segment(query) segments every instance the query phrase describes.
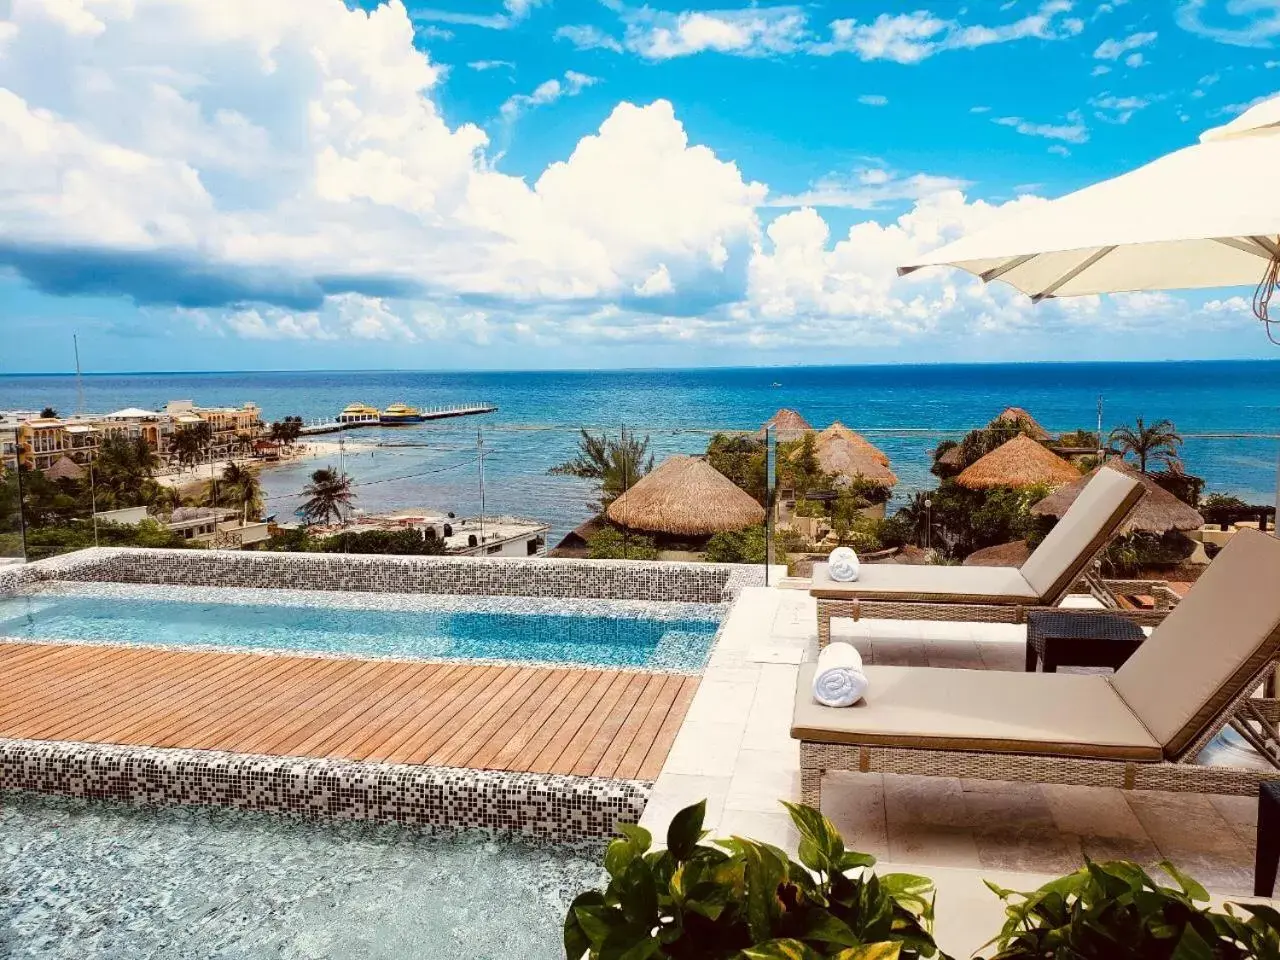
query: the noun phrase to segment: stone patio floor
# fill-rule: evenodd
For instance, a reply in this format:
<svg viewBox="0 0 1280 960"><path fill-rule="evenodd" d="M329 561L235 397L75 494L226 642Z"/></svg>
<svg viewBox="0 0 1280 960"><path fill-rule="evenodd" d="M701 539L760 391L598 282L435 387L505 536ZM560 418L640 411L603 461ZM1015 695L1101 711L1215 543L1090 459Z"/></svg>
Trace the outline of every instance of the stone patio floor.
<svg viewBox="0 0 1280 960"><path fill-rule="evenodd" d="M932 876L939 883L938 930L944 948L965 956L1000 927L1001 904L980 882L985 877L1016 889L1032 889L1047 878L1079 868L1084 857L1132 859L1151 866L1167 858L1218 895L1237 897L1251 894L1257 799L876 774L836 773L824 780L823 811L842 831L850 847L879 857L879 870L917 872ZM816 612L813 600L801 590L753 587L737 603L662 771L642 822L661 839L672 814L689 803L707 799L707 828L716 836L738 834L772 842L794 853L798 838L778 800L799 800L798 745L788 736L798 663L816 655ZM1024 627L990 624L836 620L832 637L853 641L868 662L964 669L1024 670Z"/></svg>

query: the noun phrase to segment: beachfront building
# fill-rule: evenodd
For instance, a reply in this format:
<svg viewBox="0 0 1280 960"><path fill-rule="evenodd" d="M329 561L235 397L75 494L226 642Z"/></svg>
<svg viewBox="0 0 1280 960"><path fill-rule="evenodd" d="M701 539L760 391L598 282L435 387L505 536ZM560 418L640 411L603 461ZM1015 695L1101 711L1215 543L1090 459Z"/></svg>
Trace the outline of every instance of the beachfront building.
<svg viewBox="0 0 1280 960"><path fill-rule="evenodd" d="M254 403L245 403L241 408L227 407L199 407L189 400L175 400L167 402L164 412L178 428L204 422L209 424L211 432L210 456L214 458L224 458L243 452L262 434L264 425L261 416L261 409Z"/></svg>
<svg viewBox="0 0 1280 960"><path fill-rule="evenodd" d="M168 529L181 535L187 540L196 543L204 543L221 549L243 549L266 541L270 537L269 524L264 521L244 521L239 510L221 507L181 507L174 510L167 520L161 521Z"/></svg>
<svg viewBox="0 0 1280 960"><path fill-rule="evenodd" d="M313 532L324 535L381 531L390 532L409 529L424 533L429 530L444 542L447 554L461 556L519 558L546 556L548 524L532 519L509 516L493 516L462 518L433 511L405 509L388 513L357 515L344 525L313 526Z"/></svg>
<svg viewBox="0 0 1280 960"><path fill-rule="evenodd" d="M22 411L7 413L3 421L13 449L5 458L20 459L25 467L47 472L63 457L83 468L95 459L103 441L109 438L142 439L159 457L168 457L173 434L186 427L208 423L211 431L210 457L227 457L251 448L262 432L261 410L256 404L248 403L239 408L205 408L196 406L190 401L171 401L162 412L133 407L108 413L69 417L45 417Z"/></svg>

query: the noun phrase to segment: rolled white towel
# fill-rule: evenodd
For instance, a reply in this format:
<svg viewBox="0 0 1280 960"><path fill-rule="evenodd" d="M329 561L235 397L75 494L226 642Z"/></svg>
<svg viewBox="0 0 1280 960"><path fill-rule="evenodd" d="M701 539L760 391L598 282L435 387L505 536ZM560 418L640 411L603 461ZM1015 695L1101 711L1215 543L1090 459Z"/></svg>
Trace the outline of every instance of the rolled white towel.
<svg viewBox="0 0 1280 960"><path fill-rule="evenodd" d="M861 656L853 645L845 642L835 642L827 645L819 655L813 682L813 696L821 705L832 707L848 707L862 698L868 687L868 681L863 669Z"/></svg>
<svg viewBox="0 0 1280 960"><path fill-rule="evenodd" d="M838 547L831 552L828 562L828 572L832 580L840 582L852 582L858 580L860 565L858 558L854 550L848 547Z"/></svg>

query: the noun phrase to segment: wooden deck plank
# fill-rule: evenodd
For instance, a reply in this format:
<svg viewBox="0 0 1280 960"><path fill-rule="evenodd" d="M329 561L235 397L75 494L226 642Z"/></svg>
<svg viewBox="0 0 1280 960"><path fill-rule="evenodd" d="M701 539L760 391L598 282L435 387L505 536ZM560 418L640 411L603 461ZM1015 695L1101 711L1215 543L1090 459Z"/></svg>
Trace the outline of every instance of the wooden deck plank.
<svg viewBox="0 0 1280 960"><path fill-rule="evenodd" d="M502 770L650 779L657 775L697 687L698 678L563 665L503 665L455 662L368 660L82 644L34 644L0 643L0 737L58 740L454 766Z"/></svg>
<svg viewBox="0 0 1280 960"><path fill-rule="evenodd" d="M591 672L579 670L563 670L554 687L538 700L529 700L507 718L507 723L466 760L466 765L481 768L504 769L513 764L515 759L544 727L553 723L553 718L566 698L583 685L591 683Z"/></svg>
<svg viewBox="0 0 1280 960"><path fill-rule="evenodd" d="M676 736L700 685L700 678L687 676L682 678L682 684L662 724L649 746L644 759L637 772L636 779L645 780L653 780L657 778L675 740Z"/></svg>
<svg viewBox="0 0 1280 960"><path fill-rule="evenodd" d="M637 725L634 735L611 773L607 775L620 779L636 779L640 768L654 739L661 727L682 685L682 678L675 675L667 675L641 723Z"/></svg>
<svg viewBox="0 0 1280 960"><path fill-rule="evenodd" d="M587 717L598 708L603 698L611 686L622 675L603 671L590 671L594 675L591 685L569 709L560 711L556 719L546 726L555 728L547 730L544 744L528 765L532 772L548 773L558 769L558 761Z"/></svg>

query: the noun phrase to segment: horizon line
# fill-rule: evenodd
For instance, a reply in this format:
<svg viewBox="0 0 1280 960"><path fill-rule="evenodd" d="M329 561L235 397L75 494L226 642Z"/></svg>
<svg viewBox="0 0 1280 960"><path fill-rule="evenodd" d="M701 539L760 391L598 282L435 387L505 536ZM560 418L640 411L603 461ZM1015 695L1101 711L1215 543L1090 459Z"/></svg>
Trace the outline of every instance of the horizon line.
<svg viewBox="0 0 1280 960"><path fill-rule="evenodd" d="M716 371L858 369L898 367L1007 367L1097 365L1135 366L1161 364L1246 363L1268 363L1280 361L1280 357L1228 357L1224 358L1190 358L1083 360L1052 359L1038 360L886 361L871 363L795 364L743 364L688 366L521 368L446 369L442 368L250 368L170 370L52 371L0 372L0 379L52 377L173 376L251 374L341 374L398 373L455 375L464 374L535 374L688 372Z"/></svg>

